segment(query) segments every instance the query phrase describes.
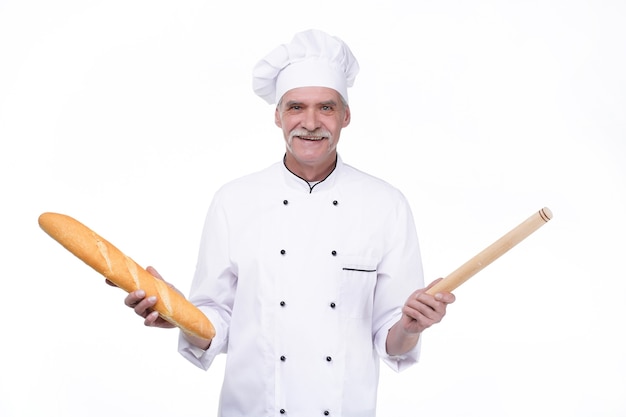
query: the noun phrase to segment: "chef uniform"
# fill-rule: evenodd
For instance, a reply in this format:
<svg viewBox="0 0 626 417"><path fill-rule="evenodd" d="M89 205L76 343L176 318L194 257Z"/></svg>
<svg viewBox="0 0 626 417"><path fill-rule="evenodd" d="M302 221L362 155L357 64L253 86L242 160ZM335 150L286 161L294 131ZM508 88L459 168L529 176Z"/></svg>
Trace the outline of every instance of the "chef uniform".
<svg viewBox="0 0 626 417"><path fill-rule="evenodd" d="M401 307L412 291L423 287L422 267L414 222L409 205L400 191L383 181L349 166L338 155L334 170L322 181L312 184L290 172L282 160L266 169L228 183L216 193L208 211L201 241L198 263L189 299L205 313L216 328L216 335L206 352L191 345L181 336L178 349L184 357L199 367L207 370L217 354L227 353L225 374L220 400L219 417L319 416L374 417L375 411L380 359L399 372L418 360L419 346L399 357L386 354L386 339L389 328L401 318ZM310 49L321 41L339 45L344 58L346 47L343 42L315 30L295 36ZM273 99L283 97L280 88ZM354 68L353 57L345 61ZM338 90L346 97L341 85Z"/></svg>

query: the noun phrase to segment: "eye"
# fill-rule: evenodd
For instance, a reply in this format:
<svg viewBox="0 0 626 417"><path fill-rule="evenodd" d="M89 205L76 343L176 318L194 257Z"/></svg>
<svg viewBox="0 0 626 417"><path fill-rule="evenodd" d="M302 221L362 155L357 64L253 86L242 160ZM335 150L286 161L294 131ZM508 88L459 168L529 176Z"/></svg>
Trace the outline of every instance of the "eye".
<svg viewBox="0 0 626 417"><path fill-rule="evenodd" d="M325 105L321 107L322 111L331 111L333 110L332 106L328 105Z"/></svg>

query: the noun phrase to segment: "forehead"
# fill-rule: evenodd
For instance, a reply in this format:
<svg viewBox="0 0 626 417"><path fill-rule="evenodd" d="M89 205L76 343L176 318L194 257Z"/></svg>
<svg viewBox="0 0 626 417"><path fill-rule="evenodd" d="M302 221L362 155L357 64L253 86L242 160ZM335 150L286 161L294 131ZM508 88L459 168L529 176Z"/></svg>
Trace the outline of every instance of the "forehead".
<svg viewBox="0 0 626 417"><path fill-rule="evenodd" d="M311 103L317 103L333 101L337 103L341 102L340 94L336 90L325 87L299 87L290 90L285 93L281 101L284 103L288 102Z"/></svg>

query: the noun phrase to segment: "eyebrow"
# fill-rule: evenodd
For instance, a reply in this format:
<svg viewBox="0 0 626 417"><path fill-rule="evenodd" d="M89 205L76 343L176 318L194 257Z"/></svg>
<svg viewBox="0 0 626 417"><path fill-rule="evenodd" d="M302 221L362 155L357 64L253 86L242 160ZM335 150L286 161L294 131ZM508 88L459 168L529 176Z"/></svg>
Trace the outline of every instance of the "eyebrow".
<svg viewBox="0 0 626 417"><path fill-rule="evenodd" d="M298 101L292 100L289 101L285 103L285 107L290 107L294 105L301 105L302 103Z"/></svg>
<svg viewBox="0 0 626 417"><path fill-rule="evenodd" d="M291 100L285 103L285 107L290 107L296 105L304 105L303 101ZM327 100L316 104L323 106L336 106L337 102L333 100Z"/></svg>

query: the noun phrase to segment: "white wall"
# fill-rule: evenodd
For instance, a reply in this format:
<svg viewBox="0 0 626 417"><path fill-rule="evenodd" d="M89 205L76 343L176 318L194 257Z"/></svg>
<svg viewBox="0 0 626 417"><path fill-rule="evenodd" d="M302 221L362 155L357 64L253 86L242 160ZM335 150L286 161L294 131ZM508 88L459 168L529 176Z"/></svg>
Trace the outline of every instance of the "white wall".
<svg viewBox="0 0 626 417"><path fill-rule="evenodd" d="M414 208L428 280L445 275L544 205L555 213L552 221L460 288L444 322L426 334L421 364L397 376L385 369L381 378L379 406L381 416L623 416L626 412L626 343L622 335L626 313L623 263L626 203L626 3L619 1L320 1L316 2L198 1L28 1L0 0L0 244L2 339L0 346L0 416L214 416L222 375L223 358L207 373L197 370L176 354L176 333L146 328L123 304L123 291L103 285L102 278L45 235L36 224L40 212L59 211L80 219L142 264L152 264L182 290L190 285L203 216L215 189L232 178L269 165L283 155L281 132L273 125L273 110L250 91L250 70L258 58L299 31L316 26L348 41L363 68L351 93L353 122L343 133L340 149L345 161L401 187Z"/></svg>

